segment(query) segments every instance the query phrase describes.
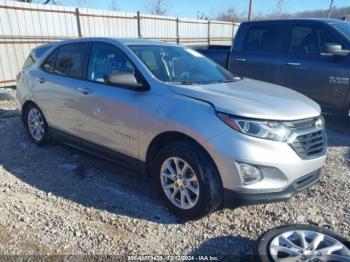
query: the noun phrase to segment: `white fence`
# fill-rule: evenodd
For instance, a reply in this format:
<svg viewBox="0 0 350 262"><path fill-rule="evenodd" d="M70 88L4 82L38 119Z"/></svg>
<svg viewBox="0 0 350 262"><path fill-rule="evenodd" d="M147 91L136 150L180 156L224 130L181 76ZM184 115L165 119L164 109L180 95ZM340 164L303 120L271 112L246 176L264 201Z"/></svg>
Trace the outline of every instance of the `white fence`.
<svg viewBox="0 0 350 262"><path fill-rule="evenodd" d="M31 49L38 45L53 41L72 38L100 36L126 38L139 38L154 39L188 45L206 45L210 44L221 45L229 45L237 29L239 24L230 22L213 21L141 14L140 12L132 13L84 8L79 8L59 6L23 3L6 0L0 0L0 86L15 85L15 77Z"/></svg>

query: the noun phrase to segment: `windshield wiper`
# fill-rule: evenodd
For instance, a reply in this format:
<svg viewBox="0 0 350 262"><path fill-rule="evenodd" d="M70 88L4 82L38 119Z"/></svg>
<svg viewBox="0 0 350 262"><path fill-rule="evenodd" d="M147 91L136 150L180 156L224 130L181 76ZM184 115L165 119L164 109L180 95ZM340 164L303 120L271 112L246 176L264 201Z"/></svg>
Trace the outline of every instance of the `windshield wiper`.
<svg viewBox="0 0 350 262"><path fill-rule="evenodd" d="M175 82L170 82L168 83L183 85L192 85L195 83L188 81L173 81Z"/></svg>
<svg viewBox="0 0 350 262"><path fill-rule="evenodd" d="M216 82L221 83L225 83L234 82L238 81L242 79L241 77L234 77L233 79L219 80Z"/></svg>

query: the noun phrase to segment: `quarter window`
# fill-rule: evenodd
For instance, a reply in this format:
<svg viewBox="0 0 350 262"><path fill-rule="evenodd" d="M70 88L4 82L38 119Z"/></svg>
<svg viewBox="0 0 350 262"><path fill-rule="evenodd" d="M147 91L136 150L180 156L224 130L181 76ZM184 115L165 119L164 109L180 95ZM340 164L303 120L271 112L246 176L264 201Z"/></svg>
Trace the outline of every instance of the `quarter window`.
<svg viewBox="0 0 350 262"><path fill-rule="evenodd" d="M117 48L112 45L103 43L95 43L92 49L91 56L88 69L88 80L100 82L105 82L105 78L108 74L116 72L127 72L135 74L136 70L128 58Z"/></svg>
<svg viewBox="0 0 350 262"><path fill-rule="evenodd" d="M26 69L32 66L35 62L35 61L31 54L30 54L25 61L23 65L22 69Z"/></svg>
<svg viewBox="0 0 350 262"><path fill-rule="evenodd" d="M280 26L276 25L271 26L254 26L249 29L243 45L243 50L247 51L268 52L277 52L281 51L282 40Z"/></svg>

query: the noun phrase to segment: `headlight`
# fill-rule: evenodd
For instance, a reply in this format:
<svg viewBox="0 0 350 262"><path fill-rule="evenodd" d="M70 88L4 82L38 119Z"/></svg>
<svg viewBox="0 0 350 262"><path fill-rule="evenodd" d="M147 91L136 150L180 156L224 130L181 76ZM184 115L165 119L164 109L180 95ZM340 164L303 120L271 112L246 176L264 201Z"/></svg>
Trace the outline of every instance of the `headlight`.
<svg viewBox="0 0 350 262"><path fill-rule="evenodd" d="M218 116L222 121L235 130L248 135L264 139L285 142L287 141L292 132L291 130L280 122L276 121L266 121L243 119L234 117L226 114L218 113Z"/></svg>

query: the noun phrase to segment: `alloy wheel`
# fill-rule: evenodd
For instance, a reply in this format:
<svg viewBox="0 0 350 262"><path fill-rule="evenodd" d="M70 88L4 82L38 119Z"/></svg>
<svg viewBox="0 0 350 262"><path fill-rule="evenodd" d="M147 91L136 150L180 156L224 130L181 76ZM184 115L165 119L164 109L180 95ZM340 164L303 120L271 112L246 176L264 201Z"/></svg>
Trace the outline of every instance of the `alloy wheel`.
<svg viewBox="0 0 350 262"><path fill-rule="evenodd" d="M274 261L329 261L350 262L350 251L343 243L328 235L318 232L306 230L294 230L282 233L273 238L270 244L269 251L271 256Z"/></svg>
<svg viewBox="0 0 350 262"><path fill-rule="evenodd" d="M161 167L160 176L162 188L167 197L171 202L175 206L182 209L188 209L193 208L197 204L199 197L200 190L199 185L198 179L196 174L190 165L184 160L178 157L170 157L164 161Z"/></svg>
<svg viewBox="0 0 350 262"><path fill-rule="evenodd" d="M28 125L29 131L34 140L39 141L40 141L43 139L45 132L45 126L43 117L39 110L35 108L31 108L28 113Z"/></svg>

